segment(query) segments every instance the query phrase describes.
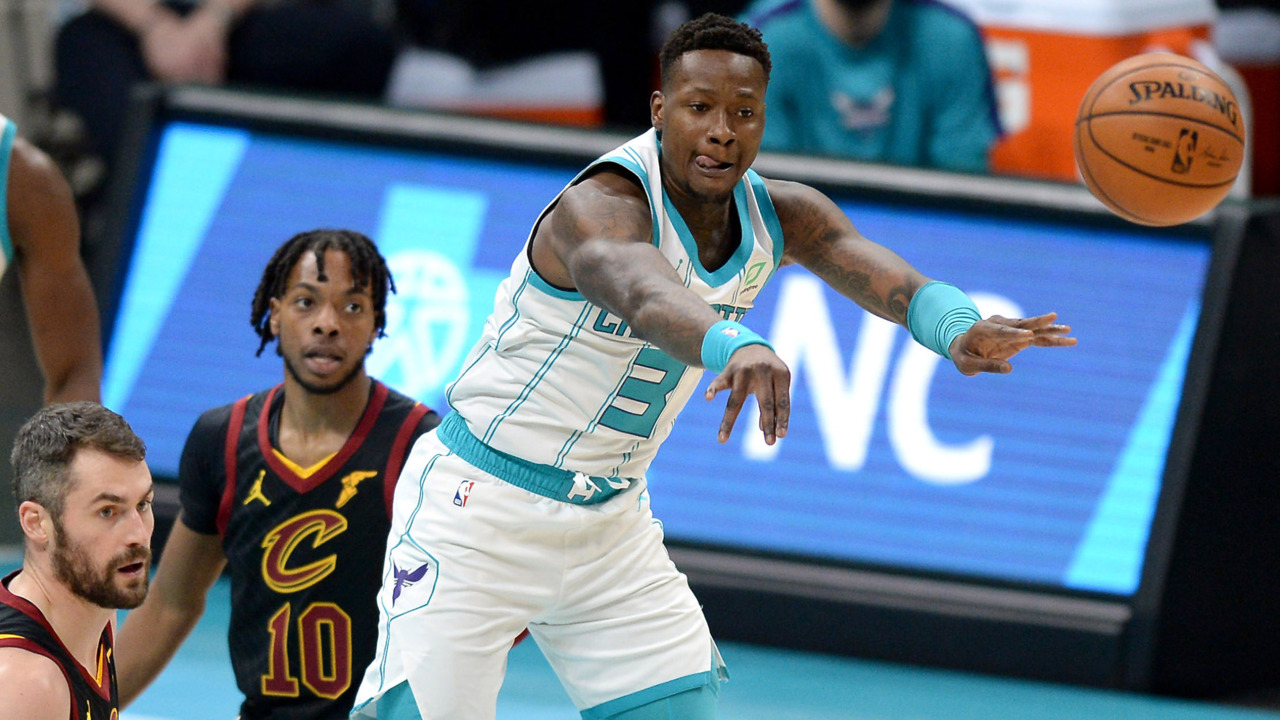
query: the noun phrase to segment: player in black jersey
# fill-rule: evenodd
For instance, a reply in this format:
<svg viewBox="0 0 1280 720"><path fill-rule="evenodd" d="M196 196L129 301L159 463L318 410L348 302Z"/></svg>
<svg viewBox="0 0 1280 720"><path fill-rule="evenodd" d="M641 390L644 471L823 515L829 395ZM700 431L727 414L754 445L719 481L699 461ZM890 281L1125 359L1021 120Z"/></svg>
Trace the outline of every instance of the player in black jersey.
<svg viewBox="0 0 1280 720"><path fill-rule="evenodd" d="M394 285L384 260L368 237L352 231L319 230L297 235L278 249L266 268L254 298L251 320L261 339L258 354L274 338L284 366L284 384L203 413L189 435L180 461L181 513L167 540L148 601L127 617L121 628L117 651L122 701L127 705L158 675L203 613L207 592L226 567L232 582L230 653L238 686L244 694L241 720L347 718L362 671L373 657L377 633L376 593L380 586L393 486L413 441L439 423L439 416L428 408L367 376L363 360L385 327L385 304Z"/></svg>
<svg viewBox="0 0 1280 720"><path fill-rule="evenodd" d="M147 594L151 534L155 522L151 512L152 478L145 462L145 446L120 416L91 401L47 405L26 422L15 439L12 454L19 521L25 536L23 568L0 580L0 717L40 720L117 720L119 704L112 648L116 609L137 607Z"/></svg>

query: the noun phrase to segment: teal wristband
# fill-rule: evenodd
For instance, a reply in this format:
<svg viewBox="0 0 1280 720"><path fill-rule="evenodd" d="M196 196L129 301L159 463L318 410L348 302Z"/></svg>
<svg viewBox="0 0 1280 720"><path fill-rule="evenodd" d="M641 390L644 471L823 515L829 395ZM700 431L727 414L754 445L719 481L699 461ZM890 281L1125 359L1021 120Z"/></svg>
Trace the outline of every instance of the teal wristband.
<svg viewBox="0 0 1280 720"><path fill-rule="evenodd" d="M976 306L968 295L954 286L944 282L932 281L918 289L909 304L907 315L907 328L917 342L944 357L951 359L949 348L952 341L981 319Z"/></svg>
<svg viewBox="0 0 1280 720"><path fill-rule="evenodd" d="M701 350L701 357L704 367L717 373L722 372L735 351L747 345L760 344L772 349L771 345L761 336L737 322L723 320L712 325L705 334Z"/></svg>

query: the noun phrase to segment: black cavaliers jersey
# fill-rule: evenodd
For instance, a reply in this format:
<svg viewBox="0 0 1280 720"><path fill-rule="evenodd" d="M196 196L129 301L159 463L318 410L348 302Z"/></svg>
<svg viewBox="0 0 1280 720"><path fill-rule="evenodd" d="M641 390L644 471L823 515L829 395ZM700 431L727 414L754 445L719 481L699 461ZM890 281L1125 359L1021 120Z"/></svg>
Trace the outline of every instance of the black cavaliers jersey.
<svg viewBox="0 0 1280 720"><path fill-rule="evenodd" d="M112 647L111 625L104 626L96 655L96 668L85 669L63 644L39 609L27 600L11 593L8 589L9 583L20 571L15 571L0 581L0 647L14 647L47 657L58 665L66 679L70 690L71 702L70 720L118 720L118 695Z"/></svg>
<svg viewBox="0 0 1280 720"><path fill-rule="evenodd" d="M186 442L180 468L183 520L194 532L220 534L232 585L230 653L238 686L246 698L241 709L241 720L347 718L362 675L374 655L378 614L376 604L395 482L412 442L439 423L439 417L425 406L374 381L364 414L343 447L320 465L303 472L275 451L283 391L281 385L201 415Z"/></svg>

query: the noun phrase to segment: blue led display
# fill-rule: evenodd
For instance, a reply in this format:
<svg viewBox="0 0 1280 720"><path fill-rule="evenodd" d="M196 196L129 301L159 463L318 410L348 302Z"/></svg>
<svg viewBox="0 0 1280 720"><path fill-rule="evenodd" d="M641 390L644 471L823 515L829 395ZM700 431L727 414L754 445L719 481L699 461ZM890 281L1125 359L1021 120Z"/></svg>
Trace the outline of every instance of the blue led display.
<svg viewBox="0 0 1280 720"><path fill-rule="evenodd" d="M963 378L949 363L910 341L907 331L865 313L801 269L779 271L744 322L768 338L794 371L791 435L770 448L759 439L754 414L745 412L727 445L715 443L724 397L707 404L697 392L651 471L652 505L673 540L1124 595L1136 591L1210 259L1208 243L1164 240L1145 233L837 198L863 234L894 249L931 277L954 283L973 295L983 314L1026 315L1056 310L1081 340L1075 349L1029 351L1015 358L1012 375ZM253 290L272 251L290 235L317 227L346 227L373 236L388 259L400 291L388 305L388 337L378 342L368 364L374 376L436 407L492 307L494 292L540 211L579 168L258 133L214 125L173 123L164 128L150 174L107 358L103 401L126 416L148 444L154 472L174 478L186 433L202 411L282 381L282 366L270 350L254 359L258 341L248 321Z"/></svg>

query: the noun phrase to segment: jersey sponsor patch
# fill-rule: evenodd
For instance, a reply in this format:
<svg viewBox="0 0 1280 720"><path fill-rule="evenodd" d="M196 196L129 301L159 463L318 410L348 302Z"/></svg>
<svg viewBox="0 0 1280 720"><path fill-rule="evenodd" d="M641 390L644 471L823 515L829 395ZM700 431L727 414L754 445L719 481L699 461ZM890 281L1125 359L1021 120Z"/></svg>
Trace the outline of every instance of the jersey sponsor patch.
<svg viewBox="0 0 1280 720"><path fill-rule="evenodd" d="M376 477L378 475L377 471L358 470L350 473L341 479L342 489L334 507L341 508L357 494L360 483L365 480Z"/></svg>

